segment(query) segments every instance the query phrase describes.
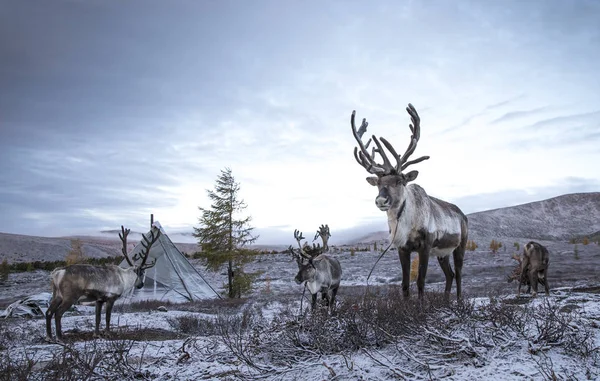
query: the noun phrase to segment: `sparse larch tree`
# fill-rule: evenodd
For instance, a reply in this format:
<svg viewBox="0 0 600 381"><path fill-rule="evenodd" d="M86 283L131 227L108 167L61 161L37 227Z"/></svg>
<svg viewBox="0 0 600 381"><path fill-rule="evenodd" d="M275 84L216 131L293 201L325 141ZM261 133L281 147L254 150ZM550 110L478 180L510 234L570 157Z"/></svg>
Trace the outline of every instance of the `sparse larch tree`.
<svg viewBox="0 0 600 381"><path fill-rule="evenodd" d="M247 207L244 201L239 198L240 184L236 183L230 168L225 168L217 178L214 190L207 190L208 196L211 202L210 208L198 207L202 214L199 220L199 227L194 227L194 234L202 250L201 257L206 259L207 270L218 271L223 264L227 264L227 293L230 298L240 297L244 293L250 291L255 275L244 273L243 266L252 259L252 251L248 249L247 245L252 244L259 237L251 235L253 229L250 225L251 217L240 218L239 214Z"/></svg>
<svg viewBox="0 0 600 381"><path fill-rule="evenodd" d="M82 243L80 239L71 239L71 249L67 255L65 259L67 265L77 264L78 263L83 263L85 260L85 256L84 258Z"/></svg>
<svg viewBox="0 0 600 381"><path fill-rule="evenodd" d="M7 281L9 277L10 270L10 266L8 263L7 259L5 258L0 265L0 280L5 281Z"/></svg>
<svg viewBox="0 0 600 381"><path fill-rule="evenodd" d="M494 255L495 254L497 253L497 252L502 246L501 242L497 241L494 239L493 238L490 244L490 249Z"/></svg>

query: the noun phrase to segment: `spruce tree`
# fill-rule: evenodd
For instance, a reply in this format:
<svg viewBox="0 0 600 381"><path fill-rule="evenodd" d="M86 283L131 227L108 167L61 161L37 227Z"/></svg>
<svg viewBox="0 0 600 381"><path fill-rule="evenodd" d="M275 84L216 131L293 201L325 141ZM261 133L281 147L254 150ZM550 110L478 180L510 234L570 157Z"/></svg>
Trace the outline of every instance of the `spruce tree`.
<svg viewBox="0 0 600 381"><path fill-rule="evenodd" d="M247 245L252 244L259 237L251 235L253 229L250 225L251 216L243 218L239 216L247 206L243 200L239 199L240 184L235 181L230 168L225 168L217 178L214 190L206 190L211 203L210 209L199 207L201 214L199 221L199 227L194 227L194 234L202 250L201 257L205 259L207 270L218 271L223 264L227 264L227 293L230 298L241 297L242 293L249 291L255 275L243 273L243 265L252 259L252 251L248 249Z"/></svg>

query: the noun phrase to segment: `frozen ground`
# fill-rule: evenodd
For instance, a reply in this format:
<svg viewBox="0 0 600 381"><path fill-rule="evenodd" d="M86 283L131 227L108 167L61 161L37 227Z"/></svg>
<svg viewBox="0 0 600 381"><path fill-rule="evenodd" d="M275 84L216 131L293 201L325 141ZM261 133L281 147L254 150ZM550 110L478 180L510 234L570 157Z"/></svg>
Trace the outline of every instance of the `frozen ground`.
<svg viewBox="0 0 600 381"><path fill-rule="evenodd" d="M91 309L84 309L82 314L63 318L64 330L72 348L88 351L102 346L104 353L124 353L124 349L114 347L127 345L129 366L142 378L165 380L170 379L246 379L250 378L315 380L320 379L353 380L360 379L375 380L391 378L469 380L483 377L497 380L546 379L549 368L560 379L595 379L599 373L589 373L594 367L560 347L531 348L532 343L508 335L500 345L480 346L471 343L462 328L439 333L431 332L431 337L440 336L442 341L458 342L455 354L435 359L429 358L421 339L400 336L396 344L335 354L310 356L289 366L270 364L262 357L258 368L250 367L233 354L218 334L183 333L174 322L181 318L206 319L239 315L245 310L259 311L267 323L291 310L299 311L302 288L293 282L297 266L287 254L259 256L247 269L262 272L252 296L232 305L225 301L192 308L174 305L168 307L169 312L160 312L154 308L139 312L128 312L124 305L117 306L113 315L114 340L92 340L93 318ZM527 308L546 302L572 312L580 324L595 328L594 346L599 348L600 297L599 293L600 247L594 244L576 246L561 242L545 242L551 253L549 276L551 298L538 298L531 304L529 297L514 299L515 284L508 284L505 279L516 263L511 257L514 242L525 244L525 240L505 240L503 248L495 255L484 249L467 253L463 273L463 289L467 297L481 305L489 303L488 296L494 295ZM1 343L0 349L15 358L25 355L35 359L40 367L63 347L43 342L44 324L43 320L8 319L1 322L3 330L13 339ZM380 252L345 251L336 255L342 264L344 274L339 294L340 303L364 293L368 275ZM38 271L33 273L11 274L8 282L1 284L2 303L6 305L17 298L48 290L48 272ZM374 289L400 284L399 260L392 250L384 256L375 268L368 283ZM426 291L441 290L443 277L434 258L429 265ZM225 279L225 274L202 272L214 288L219 288ZM490 240L482 238L477 241L480 248L487 246ZM468 325L473 330L485 328ZM446 322L450 327L457 322Z"/></svg>

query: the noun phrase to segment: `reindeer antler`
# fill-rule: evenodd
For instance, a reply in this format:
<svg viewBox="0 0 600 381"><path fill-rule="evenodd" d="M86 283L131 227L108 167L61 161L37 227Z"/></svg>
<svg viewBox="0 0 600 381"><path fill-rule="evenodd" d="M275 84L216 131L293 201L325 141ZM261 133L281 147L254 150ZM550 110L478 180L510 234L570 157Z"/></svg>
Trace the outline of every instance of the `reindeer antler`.
<svg viewBox="0 0 600 381"><path fill-rule="evenodd" d="M299 249L299 255L306 258L310 260L311 259L322 253L322 249L321 249L320 245L317 246L313 245L312 249L310 246L302 247L301 240L305 238L299 230L295 229L294 233L294 237L298 243Z"/></svg>
<svg viewBox="0 0 600 381"><path fill-rule="evenodd" d="M150 232L151 237L150 241L144 234L142 243L143 249L141 255L142 260L139 268L146 269L151 267L155 265L156 259L150 264L146 266L146 261L147 261L150 250L153 244L157 241L160 236L161 232L157 229L156 236L154 233L154 228Z"/></svg>
<svg viewBox="0 0 600 381"><path fill-rule="evenodd" d="M123 245L122 249L122 253L124 256L129 265L132 267L134 266L133 263L129 257L127 251L127 237L130 232L130 229L125 229L123 225L121 227L122 231L123 232L119 233L119 237L121 240Z"/></svg>
<svg viewBox="0 0 600 381"><path fill-rule="evenodd" d="M415 150L420 136L420 118L416 110L412 104L408 104L407 111L411 117L412 124L409 125L412 134L410 143L404 155L400 156L389 142L385 138L381 137L381 143L374 134L365 146L362 141L362 136L366 131L368 124L364 118L360 128L357 130L355 124L355 111L352 112L351 119L351 125L353 134L360 147L354 148L354 156L358 163L362 166L370 173L381 177L382 176L393 174L399 174L410 165L429 159L429 156L423 156L417 159L407 162L407 160ZM385 152L383 146L390 152L396 161L396 166L392 165ZM371 154L368 153L367 148L372 138L376 146L373 149ZM383 160L382 164L375 163L375 153L379 153Z"/></svg>

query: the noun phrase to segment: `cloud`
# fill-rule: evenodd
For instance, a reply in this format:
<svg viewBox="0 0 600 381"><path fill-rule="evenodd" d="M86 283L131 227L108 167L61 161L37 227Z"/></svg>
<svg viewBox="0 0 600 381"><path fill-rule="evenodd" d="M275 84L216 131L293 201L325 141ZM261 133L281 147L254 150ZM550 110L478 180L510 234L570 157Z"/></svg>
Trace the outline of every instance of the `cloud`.
<svg viewBox="0 0 600 381"><path fill-rule="evenodd" d="M363 180L368 174L355 162L351 152L356 144L350 132L349 119L352 109L370 122L369 132L387 138L400 152L408 143L410 134L405 106L411 101L422 117L421 140L415 156L428 153L433 159L419 164L419 184L440 197L455 200L480 193L503 202L507 181L528 188L555 183L566 174L594 181L592 164L600 160L596 147L600 96L595 63L599 61L597 21L599 6L579 0L556 15L556 3L530 4L517 1L499 4L463 0L454 3L384 2L375 5L341 2L290 4L260 1L252 4L189 2L147 4L136 0L118 5L101 1L44 3L10 2L0 15L0 53L4 59L0 72L0 204L4 214L0 231L36 234L73 234L123 225L145 227L148 213L154 213L166 228L186 229L197 222L199 206L209 206L205 190L212 188L220 169L231 166L257 229L264 229L264 239L287 241L294 227L311 230L327 222L336 236L371 223L385 225L385 216L373 205L374 189Z"/></svg>
<svg viewBox="0 0 600 381"><path fill-rule="evenodd" d="M511 121L525 117L535 115L548 110L551 107L547 106L536 108L531 110L515 111L506 113L500 117L489 123L494 124Z"/></svg>

